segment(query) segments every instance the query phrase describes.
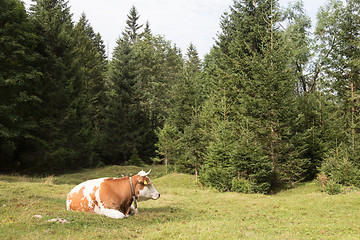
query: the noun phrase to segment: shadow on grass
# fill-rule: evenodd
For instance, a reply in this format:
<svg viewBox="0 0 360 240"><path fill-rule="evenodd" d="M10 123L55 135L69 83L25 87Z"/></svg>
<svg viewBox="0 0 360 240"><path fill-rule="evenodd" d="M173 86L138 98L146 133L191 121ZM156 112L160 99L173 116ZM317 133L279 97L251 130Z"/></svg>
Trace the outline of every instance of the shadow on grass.
<svg viewBox="0 0 360 240"><path fill-rule="evenodd" d="M134 216L132 216L129 218L135 217L133 218L137 221L144 221L148 223L163 223L170 222L183 221L190 218L190 214L191 210L178 207L170 206L161 206L159 207L152 207L140 208L138 214Z"/></svg>
<svg viewBox="0 0 360 240"><path fill-rule="evenodd" d="M149 213L147 214L155 213L153 214L162 213L171 213L183 211L184 210L177 207L169 206L162 206L160 207L152 207L140 208L140 210L138 211Z"/></svg>

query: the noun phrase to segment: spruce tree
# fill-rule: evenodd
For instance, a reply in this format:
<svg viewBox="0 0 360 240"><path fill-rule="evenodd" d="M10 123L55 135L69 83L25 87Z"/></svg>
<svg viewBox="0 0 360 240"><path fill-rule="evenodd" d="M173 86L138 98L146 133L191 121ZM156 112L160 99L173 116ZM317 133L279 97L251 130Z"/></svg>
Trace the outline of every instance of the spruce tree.
<svg viewBox="0 0 360 240"><path fill-rule="evenodd" d="M39 114L37 119L39 126L36 133L38 137L39 141L33 143L35 148L33 156L27 157L30 167L37 169L42 169L46 168L49 171L55 171L82 166L87 166L91 151L88 144L89 121L85 117L83 110L86 106L82 93L84 85L84 75L76 58L76 44L74 38L73 24L70 11L66 1L62 0L37 0L30 10L31 18L34 24L35 32L39 38L36 50L41 55L41 60L38 66L42 75L41 82L42 87L39 97L42 101L39 105Z"/></svg>
<svg viewBox="0 0 360 240"><path fill-rule="evenodd" d="M219 120L227 124L217 124L224 133L238 132L238 135L230 134L225 135L224 142L235 143L232 149L242 149L245 145L243 140L245 132L240 129L248 129L249 135L253 136L257 152L257 158L262 160L254 166L246 169L246 164L236 164L236 161L249 161L249 166L252 157L232 153L225 162L235 160L228 168L234 178L244 177L247 181L255 182L257 191L265 192L269 190L270 182L274 183L272 176L277 174L277 179L286 179L291 176L302 160L297 157L297 151L291 147L290 140L292 135L291 128L294 122L294 91L295 83L291 75L288 63L290 59L289 48L279 24L280 16L277 1L266 0L262 1L235 1L229 13L224 15L221 23L222 31L218 37L218 41L211 52L211 61L205 65L205 71L209 71L208 75L212 75L211 80L217 96L222 96L216 105L223 108L217 114L224 115ZM212 158L210 153L204 164ZM262 173L259 175L251 175L256 172ZM242 158L234 158L235 154ZM231 126L236 130L227 129ZM231 154L225 149L226 154Z"/></svg>
<svg viewBox="0 0 360 240"><path fill-rule="evenodd" d="M190 44L184 60L183 69L183 75L179 76L178 80L172 86L170 97L170 106L164 126L158 133L159 141L158 145L159 149L167 149L167 151L159 151L167 161L174 165L176 171L193 173L197 176L203 157L203 134L200 121L200 108L201 104L200 89L200 83L201 63L194 45ZM164 136L166 136L166 141L162 141ZM169 147L169 143L171 143L173 147Z"/></svg>
<svg viewBox="0 0 360 240"><path fill-rule="evenodd" d="M35 49L37 41L36 37L33 33L33 28L22 2L17 0L5 0L0 2L0 85L0 162L2 171L9 170L13 171L25 168L22 155L30 155L32 150L27 143L34 141L38 137L33 133L38 127L37 119L38 113L39 95L41 86L40 81L40 72L36 69L38 58Z"/></svg>
<svg viewBox="0 0 360 240"><path fill-rule="evenodd" d="M360 37L360 1L352 0L348 0L343 10L341 18L339 36L341 43L336 49L335 47L334 55L337 54L337 66L338 70L334 69L337 75L337 79L334 87L338 93L343 103L343 109L345 113L345 122L348 127L349 138L349 142L351 146L352 157L358 164L360 167L359 155L360 151L359 144L360 136L359 138L360 128L359 129L360 120L359 116L360 106L359 101L357 100L360 93L360 51L359 47Z"/></svg>
<svg viewBox="0 0 360 240"><path fill-rule="evenodd" d="M109 66L109 70L107 74L107 106L105 110L105 153L107 153L106 160L107 163L117 164L126 163L131 156L134 150L139 151L139 158L149 163L151 157L155 151L154 143L151 139L151 135L155 135L152 131L151 125L147 115L142 106L139 97L140 90L139 88L138 73L140 66L137 55L136 47L140 39L139 32L140 27L138 24L139 17L135 8L133 6L128 16L127 25L123 33L121 38L118 39L116 47L113 54L113 58Z"/></svg>
<svg viewBox="0 0 360 240"><path fill-rule="evenodd" d="M184 75L183 80L178 84L177 91L177 96L174 103L175 117L178 129L181 131L180 145L182 154L177 157L177 168L187 172L195 173L196 179L198 175L200 167L203 161L205 148L204 135L203 129L201 125L201 114L200 116L202 102L200 81L201 67L201 63L196 48L191 42L187 50L184 66Z"/></svg>
<svg viewBox="0 0 360 240"><path fill-rule="evenodd" d="M175 125L170 123L166 121L161 129L160 129L156 132L158 140L156 144L155 145L157 149L156 152L159 156L153 160L157 163L162 163L164 164L166 168L166 172L168 172L169 166L171 166L175 165L176 161L176 160L180 154L179 147L179 132Z"/></svg>
<svg viewBox="0 0 360 240"><path fill-rule="evenodd" d="M76 43L77 61L79 65L80 65L84 75L84 86L81 93L84 106L83 109L79 109L79 111L83 111L83 115L91 126L88 126L88 134L87 138L93 154L89 159L89 165L94 164L98 161L101 161L104 150L102 149L104 136L103 132L104 128L104 116L105 94L105 73L107 62L104 47L100 34L96 34L86 18L85 14L82 14L79 21L74 28L74 34L77 44Z"/></svg>
<svg viewBox="0 0 360 240"><path fill-rule="evenodd" d="M135 84L135 72L136 64L130 40L127 35L125 35L116 42L118 44L113 53L113 58L109 66L109 70L107 73L107 106L105 110L106 121L105 122L105 151L108 155L105 159L107 164L118 164L125 163L131 155L131 152L134 147L134 142L132 129L136 129L135 125L137 116L136 111L138 108L133 96L133 92Z"/></svg>
<svg viewBox="0 0 360 240"><path fill-rule="evenodd" d="M156 132L158 127L162 127L167 114L171 97L171 87L176 83L181 72L181 66L182 62L179 50L161 36L153 36L148 23L144 31L140 31L141 26L138 22L139 17L134 6L130 11L127 22L127 26L115 49L107 76L108 105L106 109L107 114L105 132L106 130L107 147L117 150L112 156L108 156L109 162L126 162L135 148L138 151L140 159L147 163L151 163L151 158L155 156L155 144L157 140Z"/></svg>
<svg viewBox="0 0 360 240"><path fill-rule="evenodd" d="M181 77L182 71L182 59L178 49L176 47L172 46L170 41L168 41L161 36L154 36L150 33L147 33L134 47L134 49L138 65L136 72L136 83L137 81L136 95L143 109L149 114L152 124L156 128L162 125L168 113L170 100L174 97L173 92L173 88L177 83Z"/></svg>
<svg viewBox="0 0 360 240"><path fill-rule="evenodd" d="M125 32L129 37L129 38L132 43L136 43L137 41L141 36L138 31L143 27L143 25L139 25L138 21L140 17L134 5L130 10L129 15L127 15L128 19L126 21L127 27L126 25Z"/></svg>

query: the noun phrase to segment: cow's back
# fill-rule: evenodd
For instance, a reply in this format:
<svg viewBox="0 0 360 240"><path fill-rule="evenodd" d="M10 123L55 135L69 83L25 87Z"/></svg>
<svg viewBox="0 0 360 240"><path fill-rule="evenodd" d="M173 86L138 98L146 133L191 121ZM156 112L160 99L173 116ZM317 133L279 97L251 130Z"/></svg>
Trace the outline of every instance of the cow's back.
<svg viewBox="0 0 360 240"><path fill-rule="evenodd" d="M67 210L93 212L96 206L98 206L100 198L99 197L99 192L100 186L104 181L105 178L101 178L99 179L89 180L80 184L73 188L67 196L66 206Z"/></svg>

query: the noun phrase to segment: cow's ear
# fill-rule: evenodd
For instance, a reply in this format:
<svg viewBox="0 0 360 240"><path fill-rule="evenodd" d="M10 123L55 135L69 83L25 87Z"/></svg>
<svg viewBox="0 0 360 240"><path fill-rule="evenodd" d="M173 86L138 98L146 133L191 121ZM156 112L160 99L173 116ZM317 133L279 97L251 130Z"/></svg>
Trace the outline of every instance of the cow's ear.
<svg viewBox="0 0 360 240"><path fill-rule="evenodd" d="M147 177L142 177L137 181L140 183L144 185L148 185L149 183L149 181L145 178Z"/></svg>

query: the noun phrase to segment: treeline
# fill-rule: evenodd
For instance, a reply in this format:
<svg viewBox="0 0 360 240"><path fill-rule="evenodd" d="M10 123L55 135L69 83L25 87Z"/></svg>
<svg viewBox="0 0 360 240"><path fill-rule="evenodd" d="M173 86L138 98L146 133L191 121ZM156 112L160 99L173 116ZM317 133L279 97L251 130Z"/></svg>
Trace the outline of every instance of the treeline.
<svg viewBox="0 0 360 240"><path fill-rule="evenodd" d="M36 0L27 13L22 2L18 0L1 1L1 44L0 48L1 68L0 72L1 88L0 114L1 124L0 132L1 164L3 171L27 170L33 172L54 172L86 167L92 167L107 164L124 164L130 161L137 164L140 160L150 164L155 154L155 145L157 141L156 130L161 127L167 114L175 87L182 79L183 60L180 51L162 37L153 35L148 23L144 26L138 24L138 14L134 6L130 11L126 26L113 52L113 59L108 61L100 34L95 33L84 14L77 23L73 22L71 12L66 0Z"/></svg>
<svg viewBox="0 0 360 240"><path fill-rule="evenodd" d="M141 24L135 7L130 9L124 30L118 40L111 60L107 59L101 35L95 32L84 15L74 24L68 3L63 0L36 0L27 13L21 0L3 0L0 4L0 153L2 171L54 172L112 164L164 164L175 171L195 174L202 183L222 191L267 192L279 184L311 180L318 177L324 184L340 184L360 186L359 108L360 38L360 2L356 0L331 1L319 10L317 26L312 28L310 18L306 16L302 3L297 2L282 10L276 0L236 0L220 21L221 30L212 49L202 63L194 45L190 44L184 56L178 48L161 36L152 33L149 23Z"/></svg>

